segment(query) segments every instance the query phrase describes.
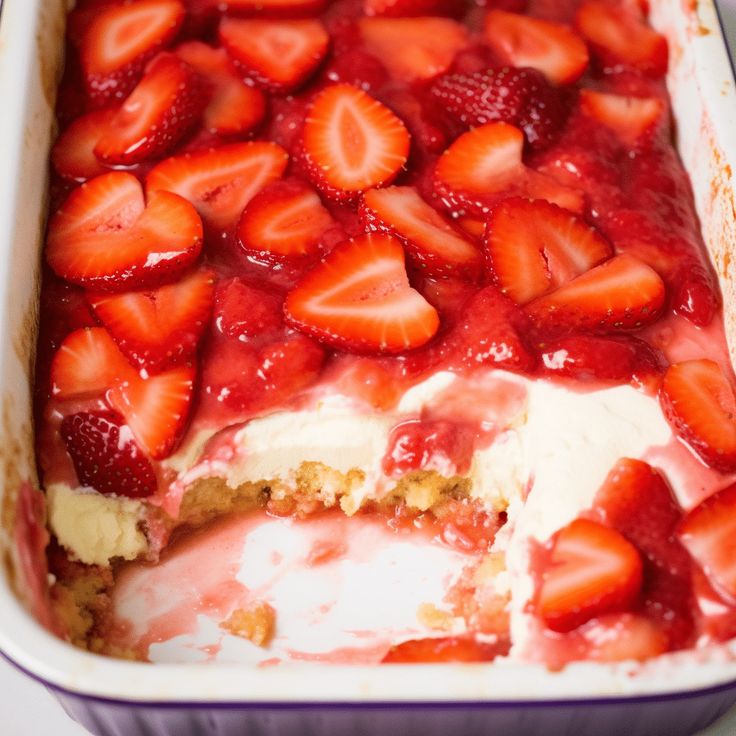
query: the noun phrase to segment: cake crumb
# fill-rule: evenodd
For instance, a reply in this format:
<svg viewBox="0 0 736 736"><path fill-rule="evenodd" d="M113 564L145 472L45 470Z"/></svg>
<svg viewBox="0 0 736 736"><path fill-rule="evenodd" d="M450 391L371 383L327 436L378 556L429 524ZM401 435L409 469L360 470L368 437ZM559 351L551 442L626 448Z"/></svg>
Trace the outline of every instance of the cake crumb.
<svg viewBox="0 0 736 736"><path fill-rule="evenodd" d="M257 601L245 608L240 608L233 611L229 618L220 624L221 628L236 636L247 639L257 646L264 648L269 645L275 633L276 611L271 605L264 601Z"/></svg>
<svg viewBox="0 0 736 736"><path fill-rule="evenodd" d="M449 631L453 629L455 619L451 613L442 610L430 603L421 603L417 610L417 619L420 624L431 630L445 631Z"/></svg>

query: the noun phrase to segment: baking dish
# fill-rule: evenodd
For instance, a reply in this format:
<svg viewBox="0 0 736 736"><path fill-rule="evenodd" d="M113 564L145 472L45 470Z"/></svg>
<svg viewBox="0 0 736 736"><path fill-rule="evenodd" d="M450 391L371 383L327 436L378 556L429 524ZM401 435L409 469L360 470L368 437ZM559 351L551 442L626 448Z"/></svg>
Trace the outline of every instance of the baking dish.
<svg viewBox="0 0 736 736"><path fill-rule="evenodd" d="M7 0L0 23L0 93L5 105L0 193L1 260L0 301L2 308L0 467L2 471L0 548L5 562L0 580L0 648L10 660L54 691L70 714L95 734L296 733L344 732L394 734L484 733L555 734L690 734L712 722L736 700L736 643L693 654L680 653L639 665L603 666L581 662L555 674L534 666L500 661L488 666L410 666L371 668L294 664L265 669L231 665L148 665L112 660L76 650L49 633L27 610L42 614L33 562L40 538L34 523L38 502L34 469L30 402L40 242L44 224L46 163L52 130L54 88L61 62L64 0ZM669 81L677 120L679 149L690 174L704 230L723 289L732 353L736 340L735 212L730 162L736 162L736 98L733 77L713 1L679 3L652 1L652 23L669 38L672 62Z"/></svg>

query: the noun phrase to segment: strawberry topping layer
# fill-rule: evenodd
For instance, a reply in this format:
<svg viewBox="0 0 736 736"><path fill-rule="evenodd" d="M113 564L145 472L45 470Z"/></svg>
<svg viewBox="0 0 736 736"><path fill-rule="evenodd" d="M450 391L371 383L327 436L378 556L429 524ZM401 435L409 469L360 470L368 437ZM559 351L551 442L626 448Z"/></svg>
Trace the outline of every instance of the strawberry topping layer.
<svg viewBox="0 0 736 736"><path fill-rule="evenodd" d="M64 458L78 484L109 496L159 500L175 475L167 460L202 428L214 432L339 392L380 413L395 411L405 391L441 370L473 379L495 368L582 392L627 383L657 399L681 450L723 481L715 495L686 504L663 474L638 458L620 458L591 504L532 553L536 587L528 608L546 661L640 659L692 645L701 630L721 639L736 632L736 613L717 622L707 611L736 609L736 573L729 544L736 522L736 382L718 344L710 355L699 347L722 328L720 293L701 236L688 179L674 149L666 89L667 43L647 22L643 3L606 0L478 3L442 0L234 0L227 1L133 0L126 2L80 2L70 16L68 62L58 108L62 132L52 150L52 210L47 234L36 396L43 458ZM448 395L442 413L405 417L391 429L382 469L392 479L450 468L455 476L469 475L484 421L467 419L472 401ZM481 662L509 650L504 627L496 645L463 635L411 640L391 649L385 662ZM487 530L460 499L447 498L445 509L457 538L487 550ZM55 480L54 461L42 463L47 480Z"/></svg>

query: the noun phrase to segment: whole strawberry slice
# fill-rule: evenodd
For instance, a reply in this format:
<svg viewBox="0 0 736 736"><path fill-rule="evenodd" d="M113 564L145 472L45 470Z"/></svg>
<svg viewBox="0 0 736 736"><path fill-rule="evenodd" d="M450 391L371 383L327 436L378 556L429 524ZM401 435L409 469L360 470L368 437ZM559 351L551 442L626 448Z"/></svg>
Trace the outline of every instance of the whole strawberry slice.
<svg viewBox="0 0 736 736"><path fill-rule="evenodd" d="M613 131L624 145L633 146L644 136L653 134L662 120L666 109L665 101L658 98L642 98L602 93L589 90L580 90L580 105L585 114L595 119Z"/></svg>
<svg viewBox="0 0 736 736"><path fill-rule="evenodd" d="M57 173L64 178L74 181L82 182L102 174L109 170L98 160L94 153L95 147L102 134L114 116L115 111L110 109L103 109L86 114L78 118L65 129L55 143L51 153L52 164Z"/></svg>
<svg viewBox="0 0 736 736"><path fill-rule="evenodd" d="M660 392L660 400L664 413L678 435L709 465L723 472L736 471L736 397L731 383L718 364L711 360L700 359L681 362L670 366L665 375Z"/></svg>
<svg viewBox="0 0 736 736"><path fill-rule="evenodd" d="M187 63L170 53L161 53L149 63L140 82L125 100L120 108L104 130L94 150L95 155L106 164L128 166L164 155L193 127L203 110L203 89L199 77Z"/></svg>
<svg viewBox="0 0 736 736"><path fill-rule="evenodd" d="M50 374L52 394L60 399L101 396L118 380L134 380L136 376L134 369L121 352L107 330L101 327L88 327L79 329L71 333L64 339L52 360Z"/></svg>
<svg viewBox="0 0 736 736"><path fill-rule="evenodd" d="M318 252L323 233L334 225L334 221L314 190L299 180L283 180L272 183L252 199L245 209L238 225L238 235L241 246L245 252L257 258L276 259L309 256Z"/></svg>
<svg viewBox="0 0 736 736"><path fill-rule="evenodd" d="M635 329L653 322L660 316L665 301L665 287L657 273L647 265L632 256L623 254L617 256L586 272L549 294L543 296L530 303L527 310L534 320L547 328L563 331L584 331L605 332Z"/></svg>
<svg viewBox="0 0 736 736"><path fill-rule="evenodd" d="M407 82L430 79L448 70L458 52L468 44L467 32L464 26L450 19L434 17L405 18L369 17L359 20L360 32L367 51L379 60L396 80Z"/></svg>
<svg viewBox="0 0 736 736"><path fill-rule="evenodd" d="M496 121L508 123L522 129L529 144L534 148L543 148L550 144L564 124L567 117L566 107L560 92L551 86L538 70L527 68L498 67L469 74L458 73L445 75L437 79L430 89L431 94L454 119L468 127L476 127Z"/></svg>
<svg viewBox="0 0 736 736"><path fill-rule="evenodd" d="M80 57L88 94L94 105L99 106L121 101L130 93L137 83L147 62L176 36L184 20L185 10L180 0L139 0L135 3L117 3L101 9L90 22L82 36L80 46Z"/></svg>
<svg viewBox="0 0 736 736"><path fill-rule="evenodd" d="M665 37L649 28L640 10L634 7L622 8L616 5L598 0L589 0L582 4L577 13L576 24L579 31L589 43L605 68L615 68L623 65L655 77L666 74L668 63L668 49Z"/></svg>
<svg viewBox="0 0 736 736"><path fill-rule="evenodd" d="M418 347L432 338L439 326L439 318L436 311L409 283L405 269L403 248L398 240L386 234L367 234L339 245L319 264L307 274L288 295L284 307L287 321L304 332L322 341L353 352L395 353Z"/></svg>
<svg viewBox="0 0 736 736"><path fill-rule="evenodd" d="M151 463L142 452L122 418L114 412L97 411L76 413L65 417L61 424L60 433L71 458L80 484L92 488L105 495L111 494L133 498L145 498L156 492L157 480Z"/></svg>
<svg viewBox="0 0 736 736"><path fill-rule="evenodd" d="M709 497L686 516L679 527L678 534L681 541L717 591L731 603L736 602L736 556L734 548L736 537L736 485L731 485Z"/></svg>
<svg viewBox="0 0 736 736"><path fill-rule="evenodd" d="M388 184L394 179L406 162L409 153L410 137L402 121L390 110L362 90L347 84L337 84L328 87L318 94L308 110L303 133L303 155L308 174L315 185L329 197L338 200L354 199L368 189Z"/></svg>
<svg viewBox="0 0 736 736"><path fill-rule="evenodd" d="M198 258L202 243L202 223L195 209L178 195L167 192L153 192L145 202L141 185L133 175L121 172L112 172L93 179L74 190L50 222L45 256L52 269L62 278L85 287L108 291L118 291L156 286L172 281Z"/></svg>
<svg viewBox="0 0 736 736"><path fill-rule="evenodd" d="M439 158L434 172L434 188L438 197L454 215L463 217L467 215L485 217L493 205L504 197L516 195L544 199L576 212L581 211L584 205L583 195L580 191L563 186L551 178L526 167L522 161L524 138L522 131L511 125L500 122L480 126L460 136Z"/></svg>
<svg viewBox="0 0 736 736"><path fill-rule="evenodd" d="M167 159L152 169L145 181L148 193L163 191L172 192L190 201L209 226L217 231L226 231L234 227L244 208L259 191L282 175L288 163L288 154L275 143L264 141L253 141L244 143L235 143L208 150L182 154Z"/></svg>
<svg viewBox="0 0 736 736"><path fill-rule="evenodd" d="M175 51L176 55L187 63L202 77L209 89L210 97L203 114L203 124L206 130L216 135L227 136L241 135L250 132L262 122L266 112L266 101L263 93L256 87L246 84L239 76L224 49L216 49L198 41L190 41L179 46Z"/></svg>
<svg viewBox="0 0 736 736"><path fill-rule="evenodd" d="M487 13L484 23L485 40L495 53L506 62L516 67L531 67L541 72L554 84L571 84L579 79L588 65L588 51L584 42L577 33L564 24L500 10L492 9Z"/></svg>
<svg viewBox="0 0 736 736"><path fill-rule="evenodd" d="M90 294L88 298L96 316L106 327L117 343L120 349L132 363L151 372L157 372L192 355L196 350L200 338L208 323L212 307L214 276L211 271L201 270L192 273L176 283L164 286L154 291L141 291L118 294Z"/></svg>
<svg viewBox="0 0 736 736"><path fill-rule="evenodd" d="M524 304L569 282L613 255L612 247L597 231L568 211L546 201L508 198L494 208L487 222L484 243L489 271L501 290L518 304Z"/></svg>
<svg viewBox="0 0 736 736"><path fill-rule="evenodd" d="M486 643L478 641L472 637L445 637L408 640L392 647L382 660L382 664L453 663L474 663L491 662L495 657L507 654L509 646L508 642Z"/></svg>
<svg viewBox="0 0 736 736"><path fill-rule="evenodd" d="M551 630L567 633L598 615L629 610L635 603L641 590L643 570L642 561L637 549L619 532L602 524L585 519L577 519L559 531L553 538L549 559L542 573L542 578L537 597L537 613Z"/></svg>
<svg viewBox="0 0 736 736"><path fill-rule="evenodd" d="M325 57L329 44L329 35L319 20L273 20L224 18L220 24L219 33L220 42L230 56L246 75L271 91L284 93L293 90L305 81L316 69Z"/></svg>
<svg viewBox="0 0 736 736"><path fill-rule="evenodd" d="M393 186L383 189L373 189L366 192L360 206L360 217L369 229L388 232L399 238L405 246L409 255L416 265L428 275L463 275L476 278L482 266L482 258L479 249L419 196L414 188Z"/></svg>
<svg viewBox="0 0 736 736"><path fill-rule="evenodd" d="M167 457L177 448L188 422L196 374L195 368L190 366L180 366L159 374L144 378L135 376L111 386L107 396L113 407L123 415L137 442L151 458L160 459Z"/></svg>

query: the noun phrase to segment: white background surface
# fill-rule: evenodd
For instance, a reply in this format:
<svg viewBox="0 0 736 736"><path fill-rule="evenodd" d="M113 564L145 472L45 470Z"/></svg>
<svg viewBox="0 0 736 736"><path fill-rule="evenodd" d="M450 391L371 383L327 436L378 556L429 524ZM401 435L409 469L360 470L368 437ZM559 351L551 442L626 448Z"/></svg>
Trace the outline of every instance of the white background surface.
<svg viewBox="0 0 736 736"><path fill-rule="evenodd" d="M88 732L70 720L56 701L43 687L15 671L13 667L0 658L0 734L6 736L88 736ZM720 0L719 4L723 13L732 48L736 50L736 0ZM736 732L736 708L727 717L699 736L734 736Z"/></svg>

